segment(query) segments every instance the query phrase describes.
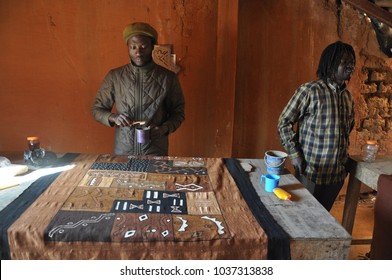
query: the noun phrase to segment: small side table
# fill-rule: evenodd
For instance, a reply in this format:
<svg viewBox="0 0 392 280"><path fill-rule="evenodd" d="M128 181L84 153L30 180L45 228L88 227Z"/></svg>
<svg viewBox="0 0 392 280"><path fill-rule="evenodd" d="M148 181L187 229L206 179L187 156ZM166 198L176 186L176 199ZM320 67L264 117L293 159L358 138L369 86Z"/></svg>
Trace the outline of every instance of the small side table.
<svg viewBox="0 0 392 280"><path fill-rule="evenodd" d="M392 175L392 155L388 155L386 156L378 156L376 160L370 163L362 161L361 156L351 156L348 163L349 179L345 201L342 222L343 227L352 235L352 232L359 198L361 182L362 183L377 191L377 182L380 175L383 174Z"/></svg>

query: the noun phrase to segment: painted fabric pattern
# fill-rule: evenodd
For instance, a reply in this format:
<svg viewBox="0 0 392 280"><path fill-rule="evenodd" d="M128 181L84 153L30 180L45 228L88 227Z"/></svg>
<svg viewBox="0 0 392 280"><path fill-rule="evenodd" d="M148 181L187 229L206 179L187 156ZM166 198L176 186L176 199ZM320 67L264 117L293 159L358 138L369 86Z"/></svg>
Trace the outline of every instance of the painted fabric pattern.
<svg viewBox="0 0 392 280"><path fill-rule="evenodd" d="M180 159L165 159L157 157L152 159L130 157L126 159L122 158L117 162L110 156L100 156L93 164L48 226L45 235L45 241L79 241L122 242L171 241L194 241L230 238L231 236L220 209L210 182L204 160L200 158Z"/></svg>
<svg viewBox="0 0 392 280"><path fill-rule="evenodd" d="M73 161L74 168L63 172L46 186L44 191L7 229L10 259L113 259L136 260L153 259L157 260L182 259L267 259L268 243L267 235L254 216L222 158L167 157L96 155L79 154Z"/></svg>

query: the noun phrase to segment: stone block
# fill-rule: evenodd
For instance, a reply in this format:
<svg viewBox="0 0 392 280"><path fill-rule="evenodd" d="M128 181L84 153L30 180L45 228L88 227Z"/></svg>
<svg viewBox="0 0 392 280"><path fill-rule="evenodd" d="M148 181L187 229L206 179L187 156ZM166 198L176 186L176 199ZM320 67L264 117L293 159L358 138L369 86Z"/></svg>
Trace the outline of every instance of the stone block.
<svg viewBox="0 0 392 280"><path fill-rule="evenodd" d="M377 115L378 115L383 118L384 118L389 116L388 99L385 97L374 97L368 99L367 102L369 114L370 117L377 117Z"/></svg>
<svg viewBox="0 0 392 280"><path fill-rule="evenodd" d="M363 122L363 126L362 128L367 130L371 133L376 134L381 134L383 131L384 126L385 128L385 119L382 118L378 115L376 115L376 117L364 120Z"/></svg>
<svg viewBox="0 0 392 280"><path fill-rule="evenodd" d="M377 91L377 84L373 83L369 84L362 84L361 87L361 93L363 94L372 93L376 93Z"/></svg>
<svg viewBox="0 0 392 280"><path fill-rule="evenodd" d="M355 100L355 107L356 123L359 123L357 119L357 118L361 120L367 118L368 114L368 107L366 101L363 96L358 96L360 97Z"/></svg>
<svg viewBox="0 0 392 280"><path fill-rule="evenodd" d="M381 93L391 93L392 95L392 84L389 84L385 85L384 83L380 83L379 90L377 90Z"/></svg>
<svg viewBox="0 0 392 280"><path fill-rule="evenodd" d="M386 72L373 71L371 74L370 79L372 81L382 81L386 79L387 77L387 76Z"/></svg>
<svg viewBox="0 0 392 280"><path fill-rule="evenodd" d="M391 120L389 126L390 127L389 131L387 133L386 141L383 141L383 143L385 146L385 150L387 151L386 154L391 154L392 148L392 141L389 139L392 139L392 129L391 125L392 127Z"/></svg>
<svg viewBox="0 0 392 280"><path fill-rule="evenodd" d="M392 119L386 119L386 131L391 134L392 134ZM390 139L392 139L391 137ZM391 142L392 144L392 141Z"/></svg>

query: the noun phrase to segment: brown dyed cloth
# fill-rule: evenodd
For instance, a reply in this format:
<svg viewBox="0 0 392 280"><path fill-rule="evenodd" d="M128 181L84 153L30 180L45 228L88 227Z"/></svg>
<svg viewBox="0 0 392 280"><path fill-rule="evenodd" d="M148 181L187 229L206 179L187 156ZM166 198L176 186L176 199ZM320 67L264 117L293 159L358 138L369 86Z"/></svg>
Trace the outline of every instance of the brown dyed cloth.
<svg viewBox="0 0 392 280"><path fill-rule="evenodd" d="M12 259L252 259L267 259L267 236L250 211L222 159L162 157L140 157L81 155L74 161L76 167L59 175L46 191L32 204L8 230L8 237Z"/></svg>
<svg viewBox="0 0 392 280"><path fill-rule="evenodd" d="M392 260L392 203L391 205L392 197L392 175L381 174L378 180L377 194L374 211L374 225L373 236L370 255L371 259L382 260Z"/></svg>

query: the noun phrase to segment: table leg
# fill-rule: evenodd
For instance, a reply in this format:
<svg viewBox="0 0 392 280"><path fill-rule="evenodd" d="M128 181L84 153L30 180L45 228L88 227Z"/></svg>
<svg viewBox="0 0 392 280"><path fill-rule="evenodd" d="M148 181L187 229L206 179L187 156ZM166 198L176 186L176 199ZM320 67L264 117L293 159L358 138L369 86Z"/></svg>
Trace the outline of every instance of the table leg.
<svg viewBox="0 0 392 280"><path fill-rule="evenodd" d="M349 234L352 234L353 227L359 198L361 182L353 175L355 174L350 174L349 179L348 185L347 186L347 190L344 207L342 222L343 227L346 229Z"/></svg>

